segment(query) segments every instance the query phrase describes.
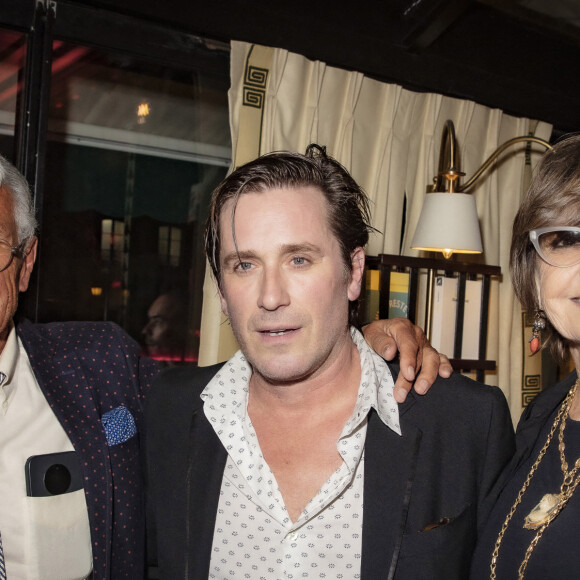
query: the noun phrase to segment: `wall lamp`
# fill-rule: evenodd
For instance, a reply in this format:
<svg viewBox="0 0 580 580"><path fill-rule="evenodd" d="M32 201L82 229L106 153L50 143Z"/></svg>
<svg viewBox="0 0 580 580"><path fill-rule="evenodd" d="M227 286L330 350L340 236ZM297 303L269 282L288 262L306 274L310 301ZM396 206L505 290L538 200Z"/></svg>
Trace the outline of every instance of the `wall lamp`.
<svg viewBox="0 0 580 580"><path fill-rule="evenodd" d="M517 143L537 143L551 150L550 144L545 140L531 136L523 136L512 138L497 148L469 180L463 186L459 182L459 178L465 175L459 168L457 158L457 144L453 122L447 119L443 131L439 156L438 172L431 185L427 186L427 193L411 245L412 249L442 252L445 258L450 258L453 253L479 254L483 251L475 198L470 193L463 193L470 189L506 149Z"/></svg>

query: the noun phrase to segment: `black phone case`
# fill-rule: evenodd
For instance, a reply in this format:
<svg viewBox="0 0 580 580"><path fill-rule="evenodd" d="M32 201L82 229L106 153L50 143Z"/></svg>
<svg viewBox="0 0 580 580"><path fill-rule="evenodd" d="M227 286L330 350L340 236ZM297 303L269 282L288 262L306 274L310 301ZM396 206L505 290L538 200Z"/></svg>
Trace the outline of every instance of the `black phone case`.
<svg viewBox="0 0 580 580"><path fill-rule="evenodd" d="M75 451L68 451L28 457L25 467L27 497L44 497L74 492L83 488L83 484L80 461Z"/></svg>

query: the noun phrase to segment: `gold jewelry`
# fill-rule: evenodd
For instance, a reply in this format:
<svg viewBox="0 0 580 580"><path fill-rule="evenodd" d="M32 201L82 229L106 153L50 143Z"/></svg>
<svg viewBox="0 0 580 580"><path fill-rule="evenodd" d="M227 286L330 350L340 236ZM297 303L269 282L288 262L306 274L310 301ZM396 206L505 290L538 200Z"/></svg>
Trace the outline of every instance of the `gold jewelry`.
<svg viewBox="0 0 580 580"><path fill-rule="evenodd" d="M535 472L546 452L558 427L559 450L563 480L559 494L545 494L540 501L528 515L525 519L524 528L538 530L527 549L523 561L518 570L518 580L523 580L525 570L533 550L547 527L563 509L580 483L580 474L575 478L580 466L580 456L576 461L572 470L568 471L568 464L565 458L564 430L576 392L580 383L580 379L578 379L568 394L559 411L548 435L547 439L531 469L510 510L499 533L493 550L490 568L490 580L496 580L496 568L500 545L510 522Z"/></svg>

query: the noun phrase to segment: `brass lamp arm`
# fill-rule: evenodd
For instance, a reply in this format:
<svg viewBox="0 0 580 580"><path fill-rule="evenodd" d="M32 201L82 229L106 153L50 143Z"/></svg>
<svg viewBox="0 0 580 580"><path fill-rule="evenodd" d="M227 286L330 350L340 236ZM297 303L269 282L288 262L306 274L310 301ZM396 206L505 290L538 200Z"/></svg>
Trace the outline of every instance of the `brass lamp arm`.
<svg viewBox="0 0 580 580"><path fill-rule="evenodd" d="M447 120L444 126L441 141L439 154L438 171L437 176L434 178L432 186L427 188L428 191L442 191L445 182L449 191L451 192L455 190L457 178L466 174L460 172L456 167L456 155L457 145L455 133L454 124L451 120Z"/></svg>
<svg viewBox="0 0 580 580"><path fill-rule="evenodd" d="M496 149L496 150L483 164L469 180L464 184L455 188L459 193L467 190L475 184L481 176L504 151L511 146L515 144L524 142L527 143L536 143L542 145L548 149L552 149L552 146L546 141L538 137L526 136L518 136L507 141Z"/></svg>

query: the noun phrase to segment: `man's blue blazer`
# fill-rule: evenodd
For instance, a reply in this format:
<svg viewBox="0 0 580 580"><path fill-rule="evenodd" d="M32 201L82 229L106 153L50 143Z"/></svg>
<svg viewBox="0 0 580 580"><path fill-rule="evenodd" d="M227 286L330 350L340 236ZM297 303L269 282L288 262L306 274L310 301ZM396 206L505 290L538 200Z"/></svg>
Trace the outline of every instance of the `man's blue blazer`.
<svg viewBox="0 0 580 580"><path fill-rule="evenodd" d="M55 415L63 427L80 458L90 525L93 556L93 579L143 578L145 573L145 518L143 486L140 462L140 442L143 429L143 397L158 369L155 362L141 356L138 344L113 323L73 322L42 324L23 322L17 325L17 332L27 353L37 381ZM123 406L132 414L137 430L136 434L125 441L109 446L101 420L103 414Z"/></svg>

